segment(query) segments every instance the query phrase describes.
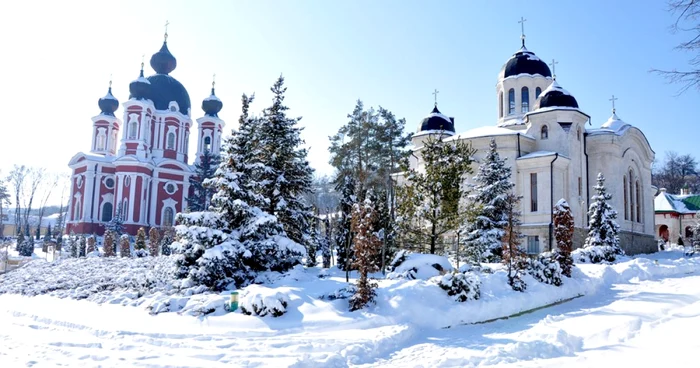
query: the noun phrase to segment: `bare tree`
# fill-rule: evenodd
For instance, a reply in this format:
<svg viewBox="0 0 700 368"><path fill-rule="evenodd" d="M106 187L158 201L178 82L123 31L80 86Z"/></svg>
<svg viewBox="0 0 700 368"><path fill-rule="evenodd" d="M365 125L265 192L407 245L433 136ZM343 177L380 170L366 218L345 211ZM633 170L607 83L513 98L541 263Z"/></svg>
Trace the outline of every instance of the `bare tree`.
<svg viewBox="0 0 700 368"><path fill-rule="evenodd" d="M29 218L36 192L41 184L45 174L45 169L30 168L26 177L25 178L24 186L22 190L23 192L22 194L24 207L23 212L23 225L26 227L29 223Z"/></svg>
<svg viewBox="0 0 700 368"><path fill-rule="evenodd" d="M2 178L0 175L0 237L4 236L4 205L10 205L10 193L9 193L5 182Z"/></svg>
<svg viewBox="0 0 700 368"><path fill-rule="evenodd" d="M659 188L666 188L669 193L678 194L683 187L687 188L694 192L698 192L700 189L698 177L700 173L696 159L689 154L680 155L672 151L666 152L666 154L663 164L653 168L652 183Z"/></svg>
<svg viewBox="0 0 700 368"><path fill-rule="evenodd" d="M656 73L662 76L672 83L677 83L682 85L679 95L691 88L695 88L700 90L700 0L668 0L668 10L677 16L675 21L671 28L672 33L687 32L691 34L690 39L681 43L674 48L677 50L688 52L694 55L689 61L689 69L680 71L675 69L667 70L652 69L652 72Z"/></svg>
<svg viewBox="0 0 700 368"><path fill-rule="evenodd" d="M40 205L38 213L38 217L37 232L39 232L41 228L42 221L45 214L47 204L51 197L53 191L59 183L60 176L56 174L46 174L46 180L43 180L42 189L42 194L40 198Z"/></svg>
<svg viewBox="0 0 700 368"><path fill-rule="evenodd" d="M14 213L15 221L14 219L15 227L15 233L18 234L22 231L21 203L20 200L23 191L25 178L30 170L23 165L22 166L14 165L14 168L10 172L7 180L12 186L13 193L15 198L15 215Z"/></svg>

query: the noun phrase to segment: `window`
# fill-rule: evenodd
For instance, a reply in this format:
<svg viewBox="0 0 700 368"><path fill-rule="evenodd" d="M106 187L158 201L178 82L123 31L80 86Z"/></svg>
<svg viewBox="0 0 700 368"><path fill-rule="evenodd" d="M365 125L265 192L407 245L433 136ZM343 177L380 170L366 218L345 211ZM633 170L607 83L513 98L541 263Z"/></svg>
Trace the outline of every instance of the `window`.
<svg viewBox="0 0 700 368"><path fill-rule="evenodd" d="M115 184L114 179L110 178L107 178L104 183L106 188L111 189L113 189Z"/></svg>
<svg viewBox="0 0 700 368"><path fill-rule="evenodd" d="M166 227L170 227L173 226L173 222L174 212L172 208L168 207L164 209L163 217L162 226Z"/></svg>
<svg viewBox="0 0 700 368"><path fill-rule="evenodd" d="M531 208L531 212L535 212L538 210L537 185L537 173L531 173L530 176L530 188Z"/></svg>
<svg viewBox="0 0 700 368"><path fill-rule="evenodd" d="M165 185L165 191L169 194L174 194L177 189L176 185L172 183L169 183Z"/></svg>
<svg viewBox="0 0 700 368"><path fill-rule="evenodd" d="M535 99L538 99L541 93L541 88L539 87L537 87L535 93Z"/></svg>
<svg viewBox="0 0 700 368"><path fill-rule="evenodd" d="M515 99L515 94L514 89L510 89L508 94L509 104L509 110L508 114L510 115L515 113L516 106Z"/></svg>
<svg viewBox="0 0 700 368"><path fill-rule="evenodd" d="M137 129L138 125L136 121L132 121L129 128L129 139L136 139L137 137Z"/></svg>
<svg viewBox="0 0 700 368"><path fill-rule="evenodd" d="M115 130L113 130L112 135L112 141L111 139L110 146L112 151L116 151L117 133L117 131Z"/></svg>
<svg viewBox="0 0 700 368"><path fill-rule="evenodd" d="M629 187L629 198L630 196L629 203L630 219L631 221L635 221L634 214L634 205L635 207L633 196L633 174L631 170L629 172L629 177L628 181Z"/></svg>
<svg viewBox="0 0 700 368"><path fill-rule="evenodd" d="M541 129L541 139L544 140L548 139L548 127L547 125L543 125Z"/></svg>
<svg viewBox="0 0 700 368"><path fill-rule="evenodd" d="M636 218L637 222L641 223L642 222L641 211L641 199L640 182L636 180L635 187L635 196L636 214Z"/></svg>
<svg viewBox="0 0 700 368"><path fill-rule="evenodd" d="M539 237L537 236L528 236L527 239L527 253L530 254L538 254L540 249L539 244Z"/></svg>
<svg viewBox="0 0 700 368"><path fill-rule="evenodd" d="M582 195L582 178L580 177L578 177L578 196L581 197Z"/></svg>
<svg viewBox="0 0 700 368"><path fill-rule="evenodd" d="M623 176L623 184L624 210L624 219L627 220L629 219L628 202L627 176Z"/></svg>
<svg viewBox="0 0 700 368"><path fill-rule="evenodd" d="M173 150L175 149L175 134L171 132L170 131L167 135L167 142L166 149Z"/></svg>
<svg viewBox="0 0 700 368"><path fill-rule="evenodd" d="M206 151L210 151L211 143L211 138L207 136L207 137L204 138L204 150Z"/></svg>
<svg viewBox="0 0 700 368"><path fill-rule="evenodd" d="M131 178L130 176L126 176L124 179L124 185L125 187L129 187L130 186Z"/></svg>
<svg viewBox="0 0 700 368"><path fill-rule="evenodd" d="M105 202L103 206L101 217L101 221L104 222L108 222L112 220L113 207L112 203L108 202Z"/></svg>
<svg viewBox="0 0 700 368"><path fill-rule="evenodd" d="M504 105L503 96L503 92L502 90L499 94L499 118L501 118L503 117Z"/></svg>
<svg viewBox="0 0 700 368"><path fill-rule="evenodd" d="M129 207L128 199L124 199L123 202L122 210L121 215L121 220L123 221L128 218L129 209L128 205Z"/></svg>
<svg viewBox="0 0 700 368"><path fill-rule="evenodd" d="M74 221L82 219L81 218L81 202L79 198L77 199L76 199L73 216L73 219Z"/></svg>
<svg viewBox="0 0 700 368"><path fill-rule="evenodd" d="M96 150L101 151L105 149L106 137L102 134L97 136Z"/></svg>
<svg viewBox="0 0 700 368"><path fill-rule="evenodd" d="M577 127L577 140L580 141L581 141L581 128L579 127Z"/></svg>
<svg viewBox="0 0 700 368"><path fill-rule="evenodd" d="M526 87L522 87L521 92L521 112L526 114L529 110L529 89Z"/></svg>

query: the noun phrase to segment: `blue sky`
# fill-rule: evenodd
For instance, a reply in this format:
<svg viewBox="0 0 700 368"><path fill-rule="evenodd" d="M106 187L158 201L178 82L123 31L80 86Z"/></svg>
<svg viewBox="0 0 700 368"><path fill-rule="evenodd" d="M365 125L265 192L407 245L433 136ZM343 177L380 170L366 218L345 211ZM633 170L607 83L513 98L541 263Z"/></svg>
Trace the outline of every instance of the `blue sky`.
<svg viewBox="0 0 700 368"><path fill-rule="evenodd" d="M137 77L142 54L148 59L161 45L165 20L169 20L169 48L178 60L178 67L171 75L181 81L191 94L194 118L201 116L201 100L208 95L213 72L217 74L217 94L225 104L220 116L234 128L240 109L240 94L256 92L256 112L270 104L269 88L280 73L285 75L288 87L287 102L292 115L303 116L304 137L311 148L310 162L322 174L331 174L327 153L328 139L343 123L359 97L368 106L382 106L407 119L407 129L414 132L420 119L432 110L434 88L439 89L438 104L444 114L455 117L457 132L497 122L495 83L502 64L520 47L520 17L526 17L527 47L548 62L556 58L558 82L576 97L583 111L592 116L593 127L599 126L610 116L610 95L616 95L618 116L643 130L660 160L668 149L700 156L693 133L697 131L697 90L676 97L680 86L667 84L661 77L648 72L650 68L684 69L690 56L672 49L685 36L670 34L669 27L674 19L662 1L492 1L392 1L235 1L3 2L0 6L0 46L3 56L0 71L0 99L3 103L3 121L0 127L0 171L5 175L13 163L47 167L51 171L67 171L67 162L77 151L89 151L91 118L98 113L97 99L105 94L111 73L114 93L121 102L128 98L128 83ZM146 75L154 74L147 64Z"/></svg>

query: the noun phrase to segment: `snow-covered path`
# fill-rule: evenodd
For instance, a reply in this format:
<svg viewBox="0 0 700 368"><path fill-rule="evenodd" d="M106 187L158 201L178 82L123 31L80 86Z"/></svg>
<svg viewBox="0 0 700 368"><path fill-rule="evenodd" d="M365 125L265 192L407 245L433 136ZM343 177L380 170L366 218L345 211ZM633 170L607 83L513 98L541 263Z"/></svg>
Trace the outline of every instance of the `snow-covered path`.
<svg viewBox="0 0 700 368"><path fill-rule="evenodd" d="M0 367L32 366L37 367L78 366L127 367L151 366L224 367L238 366L303 367L343 367L347 366L396 367L460 367L496 365L509 365L521 367L596 366L642 363L646 366L663 365L695 366L695 352L700 343L695 337L700 326L700 276L684 275L680 277L617 285L613 289L521 317L479 325L458 326L441 330L421 329L407 325L373 326L367 323L321 327L310 330L275 330L271 328L233 332L235 326L217 325L191 317L172 315L150 316L137 308L95 304L90 302L58 299L45 296L29 298L12 295L0 295Z"/></svg>

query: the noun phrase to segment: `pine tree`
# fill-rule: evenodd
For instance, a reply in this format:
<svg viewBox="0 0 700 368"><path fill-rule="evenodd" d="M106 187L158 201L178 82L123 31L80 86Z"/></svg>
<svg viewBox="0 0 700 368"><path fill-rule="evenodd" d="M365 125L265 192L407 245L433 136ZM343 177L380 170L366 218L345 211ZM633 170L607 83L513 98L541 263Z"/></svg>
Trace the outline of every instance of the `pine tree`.
<svg viewBox="0 0 700 368"><path fill-rule="evenodd" d="M86 255L86 245L87 241L84 235L82 235L79 237L78 244L78 257L85 257Z"/></svg>
<svg viewBox="0 0 700 368"><path fill-rule="evenodd" d="M72 230L69 236L69 246L72 258L78 258L79 254L77 237L73 231Z"/></svg>
<svg viewBox="0 0 700 368"><path fill-rule="evenodd" d="M104 234L103 253L105 257L111 257L115 255L114 252L114 235L110 230L106 230Z"/></svg>
<svg viewBox="0 0 700 368"><path fill-rule="evenodd" d="M375 222L376 212L373 205L368 198L364 202L355 204L353 209L352 222L352 230L355 234L353 241L353 246L356 257L355 264L359 272L359 276L356 293L350 299L350 311L361 309L375 301L377 284L369 280L369 273L376 272L380 269L377 260L380 251L381 243L374 231L373 224Z"/></svg>
<svg viewBox="0 0 700 368"><path fill-rule="evenodd" d="M46 232L42 240L42 250L44 253L48 252L48 244L51 240L51 225L49 224L47 228Z"/></svg>
<svg viewBox="0 0 700 368"><path fill-rule="evenodd" d="M121 202L117 207L117 210L113 218L106 224L105 223L105 228L113 233L115 237L121 236L124 232L122 206Z"/></svg>
<svg viewBox="0 0 700 368"><path fill-rule="evenodd" d="M215 172L218 167L220 159L218 155L212 153L208 150L205 150L201 156L199 161L195 163L195 175L190 177L189 182L193 190L193 195L188 198L188 207L190 211L194 212L207 210L211 203L211 199L214 193L214 188L204 185L205 181L214 177Z"/></svg>
<svg viewBox="0 0 700 368"><path fill-rule="evenodd" d="M516 291L525 291L527 286L524 280L522 280L522 270L527 266L527 256L520 246L522 235L519 230L521 213L518 209L520 204L520 197L511 192L505 196L504 207L506 219L506 225L504 234L502 240L502 262L507 265L508 273L508 284Z"/></svg>
<svg viewBox="0 0 700 368"><path fill-rule="evenodd" d="M129 237L127 234L123 234L119 239L119 246L120 256L123 257L131 257L131 246L130 242Z"/></svg>
<svg viewBox="0 0 700 368"><path fill-rule="evenodd" d="M460 217L459 204L464 195L462 187L462 177L471 172L472 155L476 152L471 145L459 140L447 143L438 138L430 136L425 142L420 152L424 170L420 171L414 169L410 169L406 178L407 182L404 186L397 188L398 200L397 213L398 217L397 221L405 248L417 248L421 251L426 251L423 246L428 245L427 251L432 254L442 253L450 242L446 239L446 234L458 231L458 221Z"/></svg>
<svg viewBox="0 0 700 368"><path fill-rule="evenodd" d="M324 229L323 234L319 234L319 249L322 255L323 268L331 268L332 251L331 246L332 246L330 213L327 213L323 219Z"/></svg>
<svg viewBox="0 0 700 368"><path fill-rule="evenodd" d="M307 160L307 150L301 147L304 143L300 135L302 128L298 127L298 123L301 118L289 118L286 114L288 107L284 105L284 95L287 89L284 85L284 79L281 75L270 90L274 93L272 106L264 110L259 135L262 156L259 161L265 166L261 173L261 193L265 198L266 204L262 209L269 214L276 216L288 237L295 242L308 247L311 241L311 229L313 221L313 215L311 207L303 202L303 195L313 191L313 171Z"/></svg>
<svg viewBox="0 0 700 368"><path fill-rule="evenodd" d="M492 139L486 156L480 165L477 174L474 178L474 194L469 195L469 199L473 202L475 210L468 223L462 229L465 248L462 252L470 262L497 261L501 258L502 249L501 244L507 225L507 207L506 198L508 193L512 192L515 184L510 181L511 175L511 168L506 165L506 159L501 159L498 153L495 139Z"/></svg>
<svg viewBox="0 0 700 368"><path fill-rule="evenodd" d="M158 256L160 243L159 234L158 230L154 227L151 227L149 231L149 252L152 257L154 257Z"/></svg>
<svg viewBox="0 0 700 368"><path fill-rule="evenodd" d="M173 228L169 228L164 231L163 237L160 242L161 254L161 255L166 256L170 256L172 252L170 247L173 242L175 237L174 230Z"/></svg>
<svg viewBox="0 0 700 368"><path fill-rule="evenodd" d="M349 271L353 269L354 259L354 255L351 247L353 234L351 224L353 207L357 201L355 194L355 183L352 177L348 175L341 179L338 179L337 182L341 183L336 189L341 193L341 197L339 205L339 210L340 214L337 220L336 229L335 243L337 247L337 264L339 269Z"/></svg>
<svg viewBox="0 0 700 368"><path fill-rule="evenodd" d="M319 218L318 210L316 210L316 214L314 217L312 224L311 239L307 248L307 256L305 264L306 267L315 267L317 264L317 253L320 249L321 236L319 226Z"/></svg>
<svg viewBox="0 0 700 368"><path fill-rule="evenodd" d="M17 236L15 246L15 250L18 251L19 251L25 239L24 234L20 231Z"/></svg>
<svg viewBox="0 0 700 368"><path fill-rule="evenodd" d="M619 226L616 221L617 213L608 202L612 199L612 195L608 193L604 185L605 179L602 173L598 173L597 182L595 188L596 194L591 198L593 202L589 208L589 232L584 244L584 248L595 247L603 247L603 251L614 259L614 255L622 255L624 253L620 246L619 231Z"/></svg>
<svg viewBox="0 0 700 368"><path fill-rule="evenodd" d="M146 232L144 228L140 227L137 232L135 243L134 247L135 251L134 253L136 257L145 257L149 254L146 249Z"/></svg>
<svg viewBox="0 0 700 368"><path fill-rule="evenodd" d="M557 244L557 248L554 252L554 258L560 264L563 274L568 277L571 277L571 270L574 265L574 261L571 253L573 249L574 221L570 207L564 199L560 199L556 204L553 210L554 236Z"/></svg>

